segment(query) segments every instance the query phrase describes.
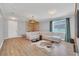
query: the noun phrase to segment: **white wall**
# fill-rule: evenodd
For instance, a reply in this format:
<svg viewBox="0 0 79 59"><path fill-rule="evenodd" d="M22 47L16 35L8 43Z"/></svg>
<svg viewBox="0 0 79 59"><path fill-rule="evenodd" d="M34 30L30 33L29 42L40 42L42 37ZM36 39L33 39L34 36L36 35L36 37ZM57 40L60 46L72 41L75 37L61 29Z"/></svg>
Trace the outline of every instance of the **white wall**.
<svg viewBox="0 0 79 59"><path fill-rule="evenodd" d="M75 36L75 17L73 16L71 17L70 18L70 26L71 34L71 38L73 38L74 40Z"/></svg>
<svg viewBox="0 0 79 59"><path fill-rule="evenodd" d="M26 22L22 21L18 21L18 34L19 36L23 34L25 34L27 29L26 28Z"/></svg>
<svg viewBox="0 0 79 59"><path fill-rule="evenodd" d="M50 26L49 28L50 24L49 21L42 21L44 22L40 22L40 31L43 32L49 32L50 30Z"/></svg>
<svg viewBox="0 0 79 59"><path fill-rule="evenodd" d="M2 17L0 17L0 49L2 45L4 40L4 23Z"/></svg>
<svg viewBox="0 0 79 59"><path fill-rule="evenodd" d="M2 19L0 17L0 47L1 47L3 36L3 32L2 27L3 29L2 24Z"/></svg>

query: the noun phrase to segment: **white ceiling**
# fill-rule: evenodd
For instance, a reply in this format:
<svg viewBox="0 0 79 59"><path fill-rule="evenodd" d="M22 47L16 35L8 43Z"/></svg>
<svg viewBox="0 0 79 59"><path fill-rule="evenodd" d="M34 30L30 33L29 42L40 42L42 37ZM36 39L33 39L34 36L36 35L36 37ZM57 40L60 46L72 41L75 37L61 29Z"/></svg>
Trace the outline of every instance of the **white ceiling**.
<svg viewBox="0 0 79 59"><path fill-rule="evenodd" d="M9 17L15 17L20 20L29 20L27 18L30 16L34 16L40 21L45 20L49 18L49 16L48 12L52 10L52 11L56 10L56 13L52 15L52 18L63 16L69 14L73 12L73 4L71 3L3 3L5 4L1 3L0 2L0 7L1 11L0 9L0 14L7 19L9 19Z"/></svg>

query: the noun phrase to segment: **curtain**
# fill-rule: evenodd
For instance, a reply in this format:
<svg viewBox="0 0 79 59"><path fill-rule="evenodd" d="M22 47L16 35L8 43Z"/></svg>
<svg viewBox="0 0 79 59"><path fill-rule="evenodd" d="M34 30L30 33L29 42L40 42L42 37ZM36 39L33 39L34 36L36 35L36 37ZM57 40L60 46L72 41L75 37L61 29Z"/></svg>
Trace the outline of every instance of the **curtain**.
<svg viewBox="0 0 79 59"><path fill-rule="evenodd" d="M70 42L71 37L70 30L70 19L68 18L66 18L66 29L65 36L65 40L66 42Z"/></svg>
<svg viewBox="0 0 79 59"><path fill-rule="evenodd" d="M52 21L50 21L50 32L52 32Z"/></svg>

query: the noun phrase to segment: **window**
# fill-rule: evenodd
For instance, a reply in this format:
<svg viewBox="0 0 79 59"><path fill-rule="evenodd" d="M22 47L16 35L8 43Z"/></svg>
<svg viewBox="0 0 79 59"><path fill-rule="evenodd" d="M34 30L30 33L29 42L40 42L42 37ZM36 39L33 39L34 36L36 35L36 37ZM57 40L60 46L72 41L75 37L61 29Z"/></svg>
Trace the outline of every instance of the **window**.
<svg viewBox="0 0 79 59"><path fill-rule="evenodd" d="M54 20L50 21L50 32L60 33L64 33L64 34L65 38L64 36L66 42L70 42L71 35L70 30L70 18L66 18L64 19L58 20ZM62 35L62 37L63 37L63 36Z"/></svg>
<svg viewBox="0 0 79 59"><path fill-rule="evenodd" d="M56 20L52 21L52 32L65 33L66 25L66 20Z"/></svg>

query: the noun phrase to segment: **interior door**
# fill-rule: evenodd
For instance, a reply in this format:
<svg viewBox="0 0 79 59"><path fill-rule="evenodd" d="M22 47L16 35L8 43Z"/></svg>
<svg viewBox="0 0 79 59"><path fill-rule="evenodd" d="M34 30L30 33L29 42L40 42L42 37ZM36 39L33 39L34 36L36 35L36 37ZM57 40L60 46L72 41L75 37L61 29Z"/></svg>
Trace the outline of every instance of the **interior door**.
<svg viewBox="0 0 79 59"><path fill-rule="evenodd" d="M17 37L18 36L17 33L17 21L15 21L9 20L8 23L8 38Z"/></svg>

